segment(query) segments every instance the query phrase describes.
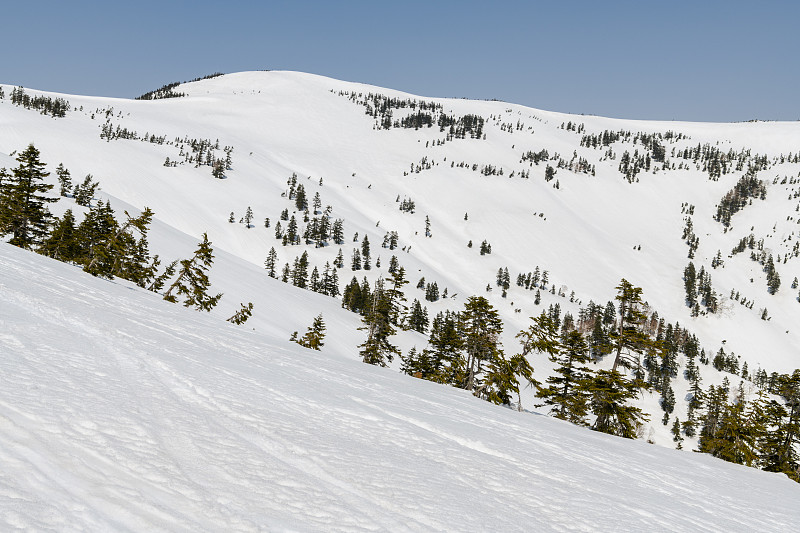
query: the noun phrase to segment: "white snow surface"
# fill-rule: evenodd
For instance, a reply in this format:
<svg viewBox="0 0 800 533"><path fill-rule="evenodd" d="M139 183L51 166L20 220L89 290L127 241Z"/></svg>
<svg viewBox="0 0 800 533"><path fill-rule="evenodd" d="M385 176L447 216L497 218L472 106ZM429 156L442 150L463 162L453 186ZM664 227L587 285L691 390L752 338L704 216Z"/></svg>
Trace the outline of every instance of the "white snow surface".
<svg viewBox="0 0 800 533"><path fill-rule="evenodd" d="M633 121L553 113L506 103L428 98L296 72L246 72L180 85L184 98L144 101L26 92L67 98L74 109L58 120L10 104L8 84L0 104L0 167L15 168L14 153L34 142L55 183L55 167L62 162L76 184L91 173L120 216L149 206L156 213L148 241L164 261L189 257L204 231L213 243L212 290L225 296L209 317L196 314L122 282L93 280L78 270L2 246L0 418L0 529L113 530L450 530L522 529L785 530L796 518L797 486L784 478L730 465L691 452L697 441L687 438L682 453L595 434L531 412L521 414L484 404L465 393L399 375L397 359L387 371L359 363L360 317L341 308L341 301L287 285L266 276L262 265L271 246L277 250L279 268L308 250L312 265L321 269L343 251L340 288L354 276L385 277L394 254L407 272L406 297L426 304L430 317L447 308L458 312L471 294L485 295L501 314L505 353L517 353L515 334L552 303L577 317L579 306L612 300L621 277L635 284L658 315L695 333L709 355L723 347L754 369L789 373L800 365L800 303L791 282L800 272L796 256L800 164L786 160L758 173L769 193L735 215L728 231L712 219L717 203L744 173L734 170L714 181L692 164L682 169L639 173L639 183L628 184L617 169L620 155L642 145L613 143L614 160L602 150L580 147L580 134L559 127L569 121L596 135L604 131L680 132L690 138L666 145L668 160L683 162L669 152L708 143L724 151L745 149L774 158L800 150L800 123L711 124ZM486 119L486 139L444 140L438 128L375 130L374 119L338 91L366 92L440 103L449 115L477 114ZM283 209L303 220L284 194L291 173L345 224L344 246L281 246L273 231ZM694 232L701 240L693 263L711 273L721 312L693 318L684 302L683 271L689 260L682 236L685 203L694 205ZM213 179L208 166L164 167L165 158L182 161L175 138L214 139L234 147L232 168L224 180ZM782 285L777 295L767 295L764 270L744 253L729 257L730 249L751 232L775 258ZM570 161L574 154L596 166L596 176L557 169L558 190L544 180L546 162L532 166L520 156L543 148ZM661 446L675 447L655 393L644 393L639 405L651 418L640 436ZM321 354L286 342L293 330L302 334L320 312L329 328ZM538 307L531 291L515 286L516 275L540 267L565 297L543 290ZM105 121L138 132L166 136L167 144L99 138ZM373 270L349 271L355 232L371 241ZM675 381L675 416L685 421L687 384L681 368ZM394 341L405 352L426 347L426 335L400 331ZM254 316L239 329L223 322L244 302L254 302ZM430 303L415 286L422 275L451 297ZM741 379L701 365L703 386ZM543 382L553 365L542 354L531 355L536 377ZM511 287L503 299L494 279L501 266L510 269ZM50 208L58 215L71 208L79 221L85 209L64 197ZM398 232L400 247L393 252L380 246L387 231ZM399 212L397 197L415 200L416 213ZM504 176L484 176L471 165L503 168ZM250 205L255 213L254 228L237 223ZM754 304L752 310L727 297L733 289ZM719 249L725 264L714 270L709 264ZM493 246L490 256L477 253L483 239ZM523 391L522 404L534 405L532 388ZM432 168L409 173L425 156ZM424 238L425 216L430 218L433 238ZM397 120L411 111L395 110Z"/></svg>
<svg viewBox="0 0 800 533"><path fill-rule="evenodd" d="M72 267L0 243L0 531L761 531L791 531L800 523L800 486L783 477L705 457L592 432L545 416L493 406L466 393L325 352L309 351L270 334L232 325L215 316L192 312L124 282L95 279Z"/></svg>

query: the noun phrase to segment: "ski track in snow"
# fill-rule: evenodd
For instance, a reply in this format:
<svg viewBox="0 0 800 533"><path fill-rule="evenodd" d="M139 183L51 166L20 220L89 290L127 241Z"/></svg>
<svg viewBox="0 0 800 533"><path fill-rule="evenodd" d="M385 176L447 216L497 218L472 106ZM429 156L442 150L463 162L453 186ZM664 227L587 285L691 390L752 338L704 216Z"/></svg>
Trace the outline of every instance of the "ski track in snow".
<svg viewBox="0 0 800 533"><path fill-rule="evenodd" d="M797 504L800 487L785 478L699 456L605 436L533 413L521 413L489 405L463 392L324 353L316 353L168 303L120 282L98 281L68 266L4 245L0 245L0 370L0 529L7 531L489 531L789 531L800 519Z"/></svg>

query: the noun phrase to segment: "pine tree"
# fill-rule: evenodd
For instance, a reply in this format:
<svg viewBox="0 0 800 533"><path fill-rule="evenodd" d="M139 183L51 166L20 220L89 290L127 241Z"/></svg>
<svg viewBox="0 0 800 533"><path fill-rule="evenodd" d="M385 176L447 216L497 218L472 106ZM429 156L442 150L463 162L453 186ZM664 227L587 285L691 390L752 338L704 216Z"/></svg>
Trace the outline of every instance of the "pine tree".
<svg viewBox="0 0 800 533"><path fill-rule="evenodd" d="M634 353L645 351L651 345L651 341L642 328L643 324L647 317L642 310L643 304L641 297L642 289L633 286L623 278L617 288L618 292L616 298L619 302L619 308L620 322L618 331L611 335L612 348L615 355L612 371L616 371L619 366L630 368L633 364Z"/></svg>
<svg viewBox="0 0 800 533"><path fill-rule="evenodd" d="M682 449L682 443L684 439L681 434L681 424L678 418L676 417L673 425L671 429L671 432L673 436L673 440L676 444L676 449Z"/></svg>
<svg viewBox="0 0 800 533"><path fill-rule="evenodd" d="M265 261L265 267L269 276L273 278L277 278L276 263L277 265L277 253L272 246Z"/></svg>
<svg viewBox="0 0 800 533"><path fill-rule="evenodd" d="M13 177L3 179L2 189L0 189L0 235L11 234L10 244L27 249L32 249L43 242L48 233L51 216L46 204L57 201L57 198L50 198L43 195L54 187L43 180L50 174L44 171L44 165L39 159L40 153L32 144L15 158L21 164L13 170Z"/></svg>
<svg viewBox="0 0 800 533"><path fill-rule="evenodd" d="M296 219L294 215L292 215L289 221L286 232L283 238L283 244L286 245L287 243L291 245L300 244L300 240L298 232L298 225ZM276 226L276 235L278 230Z"/></svg>
<svg viewBox="0 0 800 533"><path fill-rule="evenodd" d="M244 324L252 315L253 305L250 301L246 307L242 302L240 309L232 316L226 320L234 324L239 325Z"/></svg>
<svg viewBox="0 0 800 533"><path fill-rule="evenodd" d="M89 259L83 270L95 276L111 278L118 276L137 282L143 270L150 259L147 253L146 235L154 213L149 208L145 207L140 216L133 218L127 211L123 212L128 219L120 227L110 212L110 204L106 203L111 223L111 231L96 241L89 249ZM137 241L131 231L137 231L141 238ZM127 275L122 274L127 271Z"/></svg>
<svg viewBox="0 0 800 533"><path fill-rule="evenodd" d="M590 405L596 418L592 428L598 431L633 439L637 436L638 428L646 418L640 409L627 404L638 395L639 388L645 385L640 379L629 379L622 375L617 368L633 368L636 364L635 354L652 347L652 343L642 327L647 317L642 310L641 289L633 286L622 278L616 298L619 302L619 312L620 316L619 329L610 334L612 353L616 354L611 371L598 371L592 380L586 383L586 389L590 397Z"/></svg>
<svg viewBox="0 0 800 533"><path fill-rule="evenodd" d="M248 206L244 217L244 221L245 225L248 229L252 227L251 223L254 217L254 214L251 207L249 206Z"/></svg>
<svg viewBox="0 0 800 533"><path fill-rule="evenodd" d="M464 382L466 375L466 361L461 355L463 340L459 327L460 319L457 314L449 312L439 313L433 321L427 347L422 353L420 358L421 364L415 368L415 372L419 372L419 377L440 383L444 383L456 386Z"/></svg>
<svg viewBox="0 0 800 533"><path fill-rule="evenodd" d="M411 310L408 317L408 325L409 329L425 334L429 325L429 320L427 310L426 308L422 306L418 299L415 298L412 303Z"/></svg>
<svg viewBox="0 0 800 533"><path fill-rule="evenodd" d="M400 353L396 346L390 344L389 339L396 331L392 324L392 316L394 312L394 305L388 293L384 288L384 280L380 277L376 280L374 289L371 296L371 300L362 319L364 325L359 329L367 331L367 338L364 343L359 346L362 359L365 363L381 366L385 366L393 360L394 356Z"/></svg>
<svg viewBox="0 0 800 533"><path fill-rule="evenodd" d="M72 185L70 171L64 167L62 163L59 163L56 172L60 186L60 196L67 197L72 189Z"/></svg>
<svg viewBox="0 0 800 533"><path fill-rule="evenodd" d="M319 314L313 321L311 325L303 336L295 342L307 348L320 351L324 344L324 340L326 328L322 314Z"/></svg>
<svg viewBox="0 0 800 533"><path fill-rule="evenodd" d="M600 432L607 433L635 440L639 427L647 418L639 408L631 406L628 402L638 396L639 387L636 383L626 379L617 371L598 370L590 381L585 384L585 391L589 395L591 411L596 415L596 419L591 428Z"/></svg>
<svg viewBox="0 0 800 533"><path fill-rule="evenodd" d="M179 296L184 298L184 307L194 307L198 310L209 311L217 304L222 297L221 293L214 296L209 296L208 291L210 284L207 273L213 262L213 250L205 232L201 241L192 258L180 261L180 269L177 276L164 295L165 300L175 303Z"/></svg>
<svg viewBox="0 0 800 533"><path fill-rule="evenodd" d="M579 331L572 330L565 337L559 349L555 350L544 350L549 356L550 361L556 365L554 369L555 375L548 377L546 381L549 386L538 391L537 396L544 399L545 405L553 406L552 412L555 417L580 425L586 425L586 419L588 411L588 398L585 385L591 378L592 372L585 364L589 361L588 346ZM551 320L548 328L550 334L554 333ZM540 320L547 317L542 313Z"/></svg>
<svg viewBox="0 0 800 533"><path fill-rule="evenodd" d="M781 375L775 381L773 391L782 398L785 404L781 405L776 399L765 401L764 409L765 425L770 429L759 436L758 447L760 451L759 463L764 470L772 472L782 472L795 481L800 483L800 458L795 443L800 441L800 370L796 370L792 375Z"/></svg>
<svg viewBox="0 0 800 533"><path fill-rule="evenodd" d="M405 303L407 301L402 289L408 282L405 277L405 269L401 267L393 273L389 279L389 285L386 290L387 296L391 302L391 309L390 320L393 325L404 328L405 319L408 309Z"/></svg>
<svg viewBox="0 0 800 533"><path fill-rule="evenodd" d="M76 185L73 191L73 196L77 204L82 206L89 207L99 185L99 183L94 181L92 175L88 174L80 185Z"/></svg>
<svg viewBox="0 0 800 533"><path fill-rule="evenodd" d="M308 271L309 261L308 254L305 250L301 256L295 259L291 275L291 279L292 285L301 288L308 288Z"/></svg>
<svg viewBox="0 0 800 533"><path fill-rule="evenodd" d="M481 387L481 376L484 371L484 363L489 362L500 356L499 351L500 336L502 332L502 323L496 311L485 297L479 296L470 296L465 304L464 310L460 316L461 321L460 326L463 337L463 346L466 353L466 375L464 381L460 386L466 390L475 391Z"/></svg>
<svg viewBox="0 0 800 533"><path fill-rule="evenodd" d="M724 402L720 415L716 422L715 430L712 435L707 433L701 441L700 451L708 453L727 461L752 466L758 459L757 441L765 431L765 419L761 401L747 402L741 384L733 403Z"/></svg>
<svg viewBox="0 0 800 533"><path fill-rule="evenodd" d="M298 211L302 211L307 210L308 204L304 188L302 184L298 184L295 193L294 197L295 201L295 206Z"/></svg>
<svg viewBox="0 0 800 533"><path fill-rule="evenodd" d="M371 270L370 245L367 235L364 235L361 245L361 253L363 269L366 270Z"/></svg>
<svg viewBox="0 0 800 533"><path fill-rule="evenodd" d="M81 248L78 238L74 217L72 210L68 209L60 219L55 224L52 231L46 240L42 244L37 251L43 255L65 262L73 262L79 259L81 252Z"/></svg>

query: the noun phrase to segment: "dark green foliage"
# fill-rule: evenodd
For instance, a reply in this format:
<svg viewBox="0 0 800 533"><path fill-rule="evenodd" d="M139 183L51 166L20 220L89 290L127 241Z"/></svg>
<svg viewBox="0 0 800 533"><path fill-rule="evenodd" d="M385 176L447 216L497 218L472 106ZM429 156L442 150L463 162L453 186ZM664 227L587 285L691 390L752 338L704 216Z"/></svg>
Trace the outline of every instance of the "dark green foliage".
<svg viewBox="0 0 800 533"><path fill-rule="evenodd" d="M780 277L775 267L772 254L770 254L766 263L764 267L764 272L766 273L767 281L768 293L773 294L777 293L781 283Z"/></svg>
<svg viewBox="0 0 800 533"><path fill-rule="evenodd" d="M429 325L429 321L427 309L421 305L421 303L415 298L412 304L407 323L409 329L422 333L426 333Z"/></svg>
<svg viewBox="0 0 800 533"><path fill-rule="evenodd" d="M91 173L84 178L86 179L80 184L75 186L73 192L73 196L77 204L82 206L89 207L100 183L93 181Z"/></svg>
<svg viewBox="0 0 800 533"><path fill-rule="evenodd" d="M313 321L311 325L303 336L295 341L302 346L311 349L320 351L324 344L324 340L326 328L322 314L319 314Z"/></svg>
<svg viewBox="0 0 800 533"><path fill-rule="evenodd" d="M276 268L277 262L277 253L273 247L271 247L269 252L265 261L265 268L269 276L273 278L277 278L277 272Z"/></svg>
<svg viewBox="0 0 800 533"><path fill-rule="evenodd" d="M65 262L74 262L78 261L82 254L82 250L78 235L72 210L67 210L61 218L56 221L50 234L37 251L46 256Z"/></svg>
<svg viewBox="0 0 800 533"><path fill-rule="evenodd" d="M152 220L153 212L146 207L139 217L133 218L125 210L126 221L120 226L115 219L109 203L103 207L99 204L97 208L90 211L80 229L83 235L90 234L90 238L83 241L88 243L83 261L85 271L93 275L110 278L117 276L133 281L142 287L149 281L147 274L143 271L150 260L146 238L148 227ZM139 239L135 238L133 232L138 232Z"/></svg>
<svg viewBox="0 0 800 533"><path fill-rule="evenodd" d="M440 296L437 282L433 282L426 285L425 299L430 302L434 302L439 300Z"/></svg>
<svg viewBox="0 0 800 533"><path fill-rule="evenodd" d="M682 449L682 443L684 439L681 434L681 424L678 418L676 417L673 425L671 429L671 432L673 436L673 440L676 444L676 449Z"/></svg>
<svg viewBox="0 0 800 533"><path fill-rule="evenodd" d="M362 265L364 270L371 270L370 244L367 235L364 235L361 245L361 253ZM355 264L355 258L354 261Z"/></svg>
<svg viewBox="0 0 800 533"><path fill-rule="evenodd" d="M222 73L217 72L212 74L196 78L186 82L175 82L169 83L155 90L147 92L135 98L138 100L150 100L171 98L182 97L186 95L183 93L177 93L172 90L183 83L190 83L195 81L199 81L216 77L222 76Z"/></svg>
<svg viewBox="0 0 800 533"><path fill-rule="evenodd" d="M60 196L65 197L69 196L72 189L71 175L68 169L64 168L63 164L60 163L56 169L56 173L58 177L60 188Z"/></svg>
<svg viewBox="0 0 800 533"><path fill-rule="evenodd" d="M362 359L365 363L381 366L385 366L393 360L394 356L400 353L396 346L392 345L388 339L397 332L394 327L392 318L396 312L395 302L392 300L391 291L384 288L384 282L383 278L378 278L371 295L370 301L362 319L363 325L360 329L367 331L367 338L364 343L359 346Z"/></svg>
<svg viewBox="0 0 800 533"><path fill-rule="evenodd" d="M747 206L751 198L765 199L766 195L766 188L765 183L757 178L757 169L751 166L746 173L737 183L732 190L727 193L720 201L714 219L721 223L726 227L730 226L731 217L737 212Z"/></svg>
<svg viewBox="0 0 800 533"><path fill-rule="evenodd" d="M12 104L29 109L39 110L43 114L55 117L65 117L66 113L70 108L70 103L64 99L60 98L52 98L39 95L32 97L26 93L22 87L15 87L10 94L10 100Z"/></svg>
<svg viewBox="0 0 800 533"><path fill-rule="evenodd" d="M599 370L587 386L592 411L597 417L592 428L605 433L609 433L628 438L636 438L638 428L646 418L639 408L627 404L638 395L639 388L645 385L639 378L629 379L622 375L618 368L634 369L638 367L638 359L636 354L641 353L652 347L652 342L643 327L647 316L642 309L641 290L623 279L617 288L618 292L616 299L619 303L620 320L618 329L610 334L612 353L616 354L611 371Z"/></svg>
<svg viewBox="0 0 800 533"><path fill-rule="evenodd" d="M597 431L632 439L637 437L639 427L647 418L639 408L631 406L629 402L638 396L640 384L626 378L619 372L615 370L610 371L598 370L586 387L589 398L591 410L597 417L591 428Z"/></svg>
<svg viewBox="0 0 800 533"><path fill-rule="evenodd" d="M31 144L15 158L20 163L11 176L5 175L2 179L2 188L0 188L0 235L11 234L10 244L27 249L31 249L41 244L47 238L51 216L46 204L59 200L43 195L54 187L43 181L50 174L44 171L44 164L39 160L40 152Z"/></svg>
<svg viewBox="0 0 800 533"><path fill-rule="evenodd" d="M752 466L758 458L757 439L765 430L762 407L760 402L747 402L741 386L733 403L728 403L727 398L728 393L727 389L721 387L714 392L713 385L708 395L709 399L708 411L700 438L698 451L710 454L727 461Z"/></svg>
<svg viewBox="0 0 800 533"><path fill-rule="evenodd" d="M164 295L164 299L173 303L177 302L179 297L185 298L183 303L185 307L194 307L198 310L209 311L221 300L222 293L211 297L208 293L210 283L207 273L213 262L213 250L205 232L201 241L192 258L180 261L180 269L177 276Z"/></svg>
<svg viewBox="0 0 800 533"><path fill-rule="evenodd" d="M465 372L464 359L460 356L463 342L459 329L460 320L458 315L448 311L444 313L439 313L433 320L427 348L420 353L418 358L412 362L404 361L407 373L436 382L449 384L454 386L463 381Z"/></svg>
<svg viewBox="0 0 800 533"><path fill-rule="evenodd" d="M227 321L237 325L244 324L252 315L253 305L250 301L246 307L242 302L241 308L234 313L234 315L227 319Z"/></svg>
<svg viewBox="0 0 800 533"><path fill-rule="evenodd" d="M345 287L342 294L342 307L359 314L364 315L368 309L371 298L371 293L369 285L365 277L362 284L359 283L355 276L351 280Z"/></svg>
<svg viewBox="0 0 800 533"><path fill-rule="evenodd" d="M556 365L554 369L555 375L548 377L546 381L549 385L538 392L537 396L543 399L545 404L552 406L552 412L555 417L580 425L586 425L586 417L588 413L588 396L586 391L587 385L591 381L592 371L585 366L589 359L588 346L579 331L571 330L564 338L562 345L552 344L544 350L549 356L550 361ZM549 336L554 333L551 320L546 327ZM542 321L545 315L541 314L538 320Z"/></svg>
<svg viewBox="0 0 800 533"><path fill-rule="evenodd" d="M295 259L291 273L291 281L292 285L301 288L308 288L308 272L309 262L308 253L304 251L299 257Z"/></svg>
<svg viewBox="0 0 800 533"><path fill-rule="evenodd" d="M484 364L492 361L501 356L499 342L502 331L502 323L496 311L485 297L479 296L470 296L465 304L464 310L461 314L460 328L463 336L463 346L466 353L466 376L460 387L472 391L478 391L482 384L481 377L484 371Z"/></svg>

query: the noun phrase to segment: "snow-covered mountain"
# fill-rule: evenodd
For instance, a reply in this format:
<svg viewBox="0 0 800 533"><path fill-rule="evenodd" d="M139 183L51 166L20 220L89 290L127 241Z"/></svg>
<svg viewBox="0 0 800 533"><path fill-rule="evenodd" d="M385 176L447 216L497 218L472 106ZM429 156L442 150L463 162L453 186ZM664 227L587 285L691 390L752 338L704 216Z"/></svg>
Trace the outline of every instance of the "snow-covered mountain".
<svg viewBox="0 0 800 533"><path fill-rule="evenodd" d="M396 375L397 361L391 370L362 368L356 347L365 340L359 316L341 308L341 300L302 290L266 276L264 265L270 249L277 251L279 269L307 251L312 266L332 265L341 249L345 267L338 270L341 287L355 277L384 277L394 255L410 281L405 296L425 304L430 317L445 309L460 310L470 295L484 295L501 312L507 354L518 351L515 335L555 303L577 321L590 301L604 307L622 278L643 289L643 298L668 323L677 323L697 337L710 358L722 348L740 367L786 373L800 366L797 275L800 123L699 124L563 115L495 101L436 99L294 72L242 72L185 83L161 92L183 96L144 101L27 92L70 102L66 116L55 118L11 103L9 85L0 100L0 167L15 168L14 154L33 142L41 153L53 183L60 162L72 173L74 183L90 173L100 184L98 197L131 214L149 206L156 213L149 239L153 251L168 260L189 257L203 233L212 241L216 257L210 275L214 291L225 295L209 318L139 294L124 282L88 280L62 265L4 250L3 295L27 317L18 326L33 333L17 336L14 316L4 302L3 348L21 359L9 366L10 381L40 352L44 342L65 359L55 369L96 368L95 358L70 361L72 326L50 337L43 316L72 315L97 348L86 357L122 353L140 334L150 347L112 372L98 369L91 381L70 381L77 389L92 391L105 374L114 378L107 386L131 387L129 399L97 411L105 417L122 407L138 429L114 425L110 430L128 438L97 437L103 424L65 399L75 391L42 401L41 407L64 406L58 421L45 422L43 411L15 411L13 392L4 400L6 418L35 417L42 426L21 426L32 435L52 431L77 437L75 447L94 457L89 441L118 453L130 465L117 502L138 498L137 469L146 469L147 454L181 475L164 474L161 482L186 484L130 514L128 522L105 522L121 508L105 500L84 515L90 528L137 528L132 525L146 513L155 529L220 528L228 511L243 529L263 524L264 516L285 516L270 523L273 528L464 529L453 525L469 508L471 515L496 517L492 501L516 502L505 523L519 529L530 512L555 528L569 510L552 498L504 488L526 482L530 471L547 479L540 492L567 493L567 486L581 485L586 520L575 528L595 528L603 506L619 510L608 529L643 526L668 529L664 516L699 518L697 511L653 511L654 493L641 499L634 513L621 491L596 499L597 483L625 487L630 470L609 463L613 482L599 480L605 464L603 452L589 452L591 446L620 456L641 453L641 478L717 467L779 485L764 490L797 495L793 485L694 455L624 443L530 414L490 407L451 389ZM367 491L360 478L373 476L388 436L398 423L412 442L429 433L458 444L463 464L449 463L439 451L411 460L388 450L387 477L409 474L408 488L397 503L363 504L363 495L407 484L371 482ZM303 221L288 190L302 184L310 205L316 195L344 227L344 243L284 245L275 230L283 212ZM275 480L252 473L256 465L280 466L304 473L285 503L304 518L291 522L292 512L228 505L244 493L230 474L254 475L253 486L262 488ZM67 489L111 482L87 455L77 459L88 470L76 474L62 463L70 447L41 446L46 461ZM479 478L455 479L476 457L508 462L483 511L471 504ZM714 305L688 306L683 273L690 261L710 275ZM451 500L434 514L419 509L425 501L417 480L437 464ZM658 393L645 393L640 406L652 416L641 436L654 443L673 447L669 429L662 424ZM303 331L322 314L328 329L321 358L286 342L293 331ZM282 398L280 419L303 418L282 433L246 428L245 417L274 430L272 409L251 413L266 390ZM155 422L135 411L173 402L184 425L174 444L166 431L173 421L165 412ZM365 435L381 440L377 449L340 437L369 420L382 427ZM202 508L215 497L207 523L175 512L185 496ZM48 312L41 303L48 283L77 289ZM245 302L254 302L253 318L235 330L221 322ZM352 254L369 238L372 270L350 270ZM707 526L675 525L680 530L751 523L711 510ZM189 430L210 409L224 418L191 442ZM195 465L215 450L227 459L197 482ZM681 371L674 382L677 415L683 419L689 386ZM563 453L561 439L573 439L589 471L566 466L577 460ZM399 348L424 348L427 336L413 331L399 332ZM60 508L43 511L62 518L89 493L56 499ZM740 378L700 365L704 386ZM515 284L519 274L547 271L540 288ZM18 493L48 501L41 485L8 484ZM553 366L543 354L532 354L536 377L543 380ZM55 214L86 209L65 198L51 206ZM426 302L421 277L448 297ZM308 427L340 416L343 424L314 434ZM788 515L776 512L760 529L781 529ZM340 447L359 449L331 474ZM517 444L482 446L481 439L505 435ZM496 282L498 270L508 269L512 283L506 292ZM252 467L232 467L233 456L252 453ZM560 470L537 470L549 460L564 462L569 483ZM223 180L206 163L230 159ZM302 497L331 502L326 510L302 506ZM325 444L293 444L292 431ZM748 176L762 183L763 191L742 190ZM117 314L108 299L132 295ZM366 384L386 380L382 394L371 395ZM230 434L232 452L211 448ZM52 272L53 280L39 280L25 270ZM153 450L133 452L138 434ZM523 407L535 404L532 388L523 392ZM41 461L30 454L20 463L22 470ZM543 463L523 455L553 452ZM767 282L778 276L782 283L773 295ZM188 447L193 460L177 457L177 450ZM381 247L395 232L398 247ZM286 367L273 387L268 377ZM243 222L249 208L254 213L250 228ZM10 429L2 439L24 439Z"/></svg>

